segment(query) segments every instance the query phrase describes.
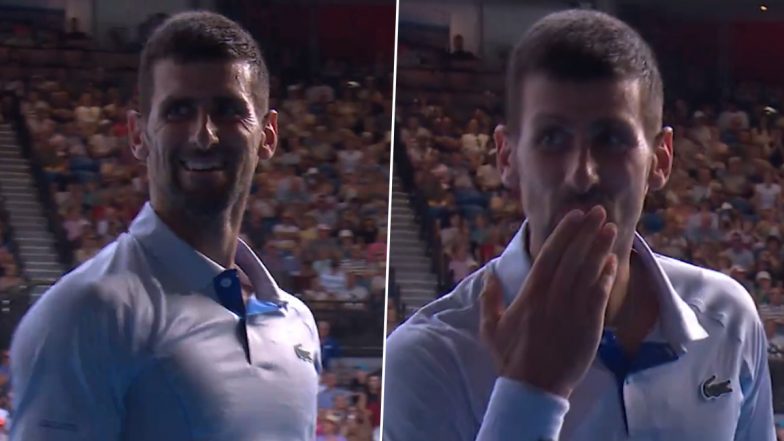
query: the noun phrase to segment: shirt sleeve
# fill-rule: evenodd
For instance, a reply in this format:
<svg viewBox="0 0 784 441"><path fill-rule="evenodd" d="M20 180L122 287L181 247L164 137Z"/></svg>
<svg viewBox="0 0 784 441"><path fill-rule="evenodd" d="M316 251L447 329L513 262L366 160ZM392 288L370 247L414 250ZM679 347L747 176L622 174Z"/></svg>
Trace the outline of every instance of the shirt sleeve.
<svg viewBox="0 0 784 441"><path fill-rule="evenodd" d="M54 287L39 300L23 319L15 332L11 347L11 361L14 414L11 424L11 441L110 441L119 439L124 411L123 400L126 383L125 369L131 364L124 350L128 342L123 339L123 328L130 327L131 307L111 294L117 285L111 283L77 287L72 282Z"/></svg>
<svg viewBox="0 0 784 441"><path fill-rule="evenodd" d="M761 324L758 319L754 324L754 330L750 333L751 351L750 364L751 368L746 380L741 383L744 398L741 407L741 411L734 439L736 441L776 441L775 426L772 401L772 390L767 353L767 340Z"/></svg>
<svg viewBox="0 0 784 441"><path fill-rule="evenodd" d="M384 388L383 439L389 441L503 441L511 439L522 441L544 441L557 438L564 416L569 407L567 401L518 382L502 378L497 380L483 420L477 419L470 395L464 386L465 381L454 355L436 333L424 327L404 325L393 333L387 341Z"/></svg>
<svg viewBox="0 0 784 441"><path fill-rule="evenodd" d="M482 424L477 441L497 441L513 438L523 440L539 441L558 440L563 421L569 407L569 402L563 398L540 390L524 383L505 378L499 378L496 382Z"/></svg>

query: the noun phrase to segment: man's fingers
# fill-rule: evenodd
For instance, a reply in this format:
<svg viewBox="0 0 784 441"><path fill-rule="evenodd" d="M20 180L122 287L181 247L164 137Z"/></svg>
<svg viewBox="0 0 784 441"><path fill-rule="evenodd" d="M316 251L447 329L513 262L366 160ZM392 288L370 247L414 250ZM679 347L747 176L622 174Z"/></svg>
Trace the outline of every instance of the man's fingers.
<svg viewBox="0 0 784 441"><path fill-rule="evenodd" d="M584 221L585 215L581 210L572 210L563 217L554 230L546 240L532 264L530 271L523 284L520 291L526 291L526 286L530 285L538 288L527 291L543 302L547 302L549 287L555 275L558 264L565 250L575 234L575 232ZM511 303L508 314L515 316L519 315L526 305L531 305L532 301L519 294ZM542 303L536 301L532 303Z"/></svg>
<svg viewBox="0 0 784 441"><path fill-rule="evenodd" d="M600 277L607 262L607 257L613 246L617 235L617 227L611 223L606 223L600 230L587 255L585 256L583 265L578 270L573 282L573 288L594 286Z"/></svg>
<svg viewBox="0 0 784 441"><path fill-rule="evenodd" d="M594 206L586 215L577 232L565 249L554 273L548 304L554 304L558 305L572 301L572 289L575 285L575 281L585 263L586 257L592 246L598 239L598 233L606 219L606 212L602 206Z"/></svg>
<svg viewBox="0 0 784 441"><path fill-rule="evenodd" d="M609 254L606 258L602 272L597 282L594 286L592 300L584 302L592 315L599 316L603 326L604 317L611 291L615 283L617 272L618 262L616 254Z"/></svg>
<svg viewBox="0 0 784 441"><path fill-rule="evenodd" d="M553 275L564 252L573 238L580 225L584 222L585 214L580 210L572 210L563 217L554 230L545 241L534 261L531 273L534 277L541 274L545 274L548 278Z"/></svg>
<svg viewBox="0 0 784 441"><path fill-rule="evenodd" d="M499 322L504 310L503 297L503 293L500 282L492 270L486 270L484 276L484 285L480 295L480 306L481 310L480 329L480 334L483 340L494 346L494 339Z"/></svg>

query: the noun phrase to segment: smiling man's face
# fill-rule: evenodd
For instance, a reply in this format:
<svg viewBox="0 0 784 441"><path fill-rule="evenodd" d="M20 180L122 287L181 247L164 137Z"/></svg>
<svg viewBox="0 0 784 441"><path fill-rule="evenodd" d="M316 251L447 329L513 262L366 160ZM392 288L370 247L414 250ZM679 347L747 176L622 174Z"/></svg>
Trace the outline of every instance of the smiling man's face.
<svg viewBox="0 0 784 441"><path fill-rule="evenodd" d="M138 120L134 153L137 158L146 161L149 173L151 199L199 215L217 215L235 205L249 190L256 167L260 159L269 159L275 151L277 124L275 112L263 115L254 103L252 89L253 82L251 65L240 61L217 61L178 63L170 59L163 59L153 66L154 87L149 114Z"/></svg>

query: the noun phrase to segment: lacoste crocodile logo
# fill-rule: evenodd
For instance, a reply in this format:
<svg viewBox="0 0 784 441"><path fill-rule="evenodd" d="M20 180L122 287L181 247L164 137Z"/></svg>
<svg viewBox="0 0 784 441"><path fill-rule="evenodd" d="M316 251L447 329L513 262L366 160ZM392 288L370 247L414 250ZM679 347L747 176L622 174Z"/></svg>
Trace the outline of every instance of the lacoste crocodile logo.
<svg viewBox="0 0 784 441"><path fill-rule="evenodd" d="M300 360L305 361L310 363L314 363L310 352L306 350L302 349L302 344L298 344L294 346L294 350L296 355Z"/></svg>
<svg viewBox="0 0 784 441"><path fill-rule="evenodd" d="M712 375L711 377L704 382L701 387L701 391L704 398L709 399L713 399L732 392L733 390L730 386L731 380L727 380L720 382L715 382L716 378L716 375Z"/></svg>

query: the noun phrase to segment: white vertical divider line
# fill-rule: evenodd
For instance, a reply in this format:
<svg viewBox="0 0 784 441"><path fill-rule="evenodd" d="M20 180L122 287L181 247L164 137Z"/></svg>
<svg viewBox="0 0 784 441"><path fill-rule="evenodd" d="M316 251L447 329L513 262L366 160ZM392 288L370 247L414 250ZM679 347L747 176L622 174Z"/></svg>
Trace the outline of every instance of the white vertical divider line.
<svg viewBox="0 0 784 441"><path fill-rule="evenodd" d="M383 441L384 425L384 404L387 392L385 386L387 382L383 380L386 376L386 338L388 331L389 287L390 267L392 224L392 194L393 190L395 135L396 105L398 52L399 38L399 18L400 0L396 0L395 5L395 27L393 71L392 100L390 134L390 155L389 168L387 231L386 262L384 316L384 327L382 359L382 377L381 412L379 433L379 439Z"/></svg>

